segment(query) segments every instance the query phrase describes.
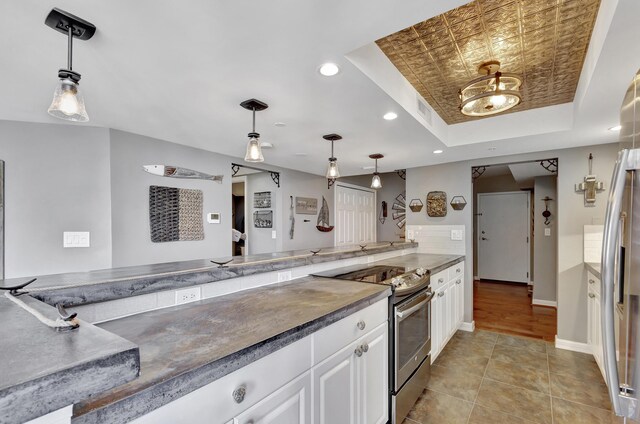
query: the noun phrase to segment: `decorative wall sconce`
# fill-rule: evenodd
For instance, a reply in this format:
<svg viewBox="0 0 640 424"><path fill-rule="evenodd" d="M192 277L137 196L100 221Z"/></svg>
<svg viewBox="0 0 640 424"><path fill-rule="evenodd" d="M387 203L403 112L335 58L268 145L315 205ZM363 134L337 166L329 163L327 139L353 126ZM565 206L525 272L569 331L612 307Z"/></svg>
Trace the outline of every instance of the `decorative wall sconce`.
<svg viewBox="0 0 640 424"><path fill-rule="evenodd" d="M58 74L59 81L54 93L53 99L48 111L50 115L60 119L77 122L87 122L89 118L85 108L83 97L79 87L79 82L81 78L81 74L72 70L73 39L86 40L91 39L97 28L92 24L67 12L54 7L45 19L45 24L55 30L68 36L68 44L67 69L59 69Z"/></svg>
<svg viewBox="0 0 640 424"><path fill-rule="evenodd" d="M453 209L459 211L463 210L467 204L466 199L462 196L454 196L451 201L450 204Z"/></svg>
<svg viewBox="0 0 640 424"><path fill-rule="evenodd" d="M548 205L549 207L548 202L553 200L553 199L547 196L546 197L542 199L545 203L545 211L542 212L542 215L545 219L544 224L548 226L550 223L551 212L549 210Z"/></svg>

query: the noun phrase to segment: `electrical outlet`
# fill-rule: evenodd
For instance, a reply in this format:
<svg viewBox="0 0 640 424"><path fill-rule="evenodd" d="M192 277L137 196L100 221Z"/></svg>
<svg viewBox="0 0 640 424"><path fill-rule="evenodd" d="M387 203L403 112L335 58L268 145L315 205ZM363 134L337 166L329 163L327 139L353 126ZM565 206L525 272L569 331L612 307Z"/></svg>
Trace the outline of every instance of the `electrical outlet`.
<svg viewBox="0 0 640 424"><path fill-rule="evenodd" d="M451 234L450 239L452 240L461 241L463 238L463 234L462 230L451 230Z"/></svg>
<svg viewBox="0 0 640 424"><path fill-rule="evenodd" d="M197 301L201 299L201 292L200 287L193 287L188 289L180 290L176 291L176 295L175 304L178 305L191 302Z"/></svg>
<svg viewBox="0 0 640 424"><path fill-rule="evenodd" d="M291 271L286 271L282 272L278 272L278 282L282 282L291 280L292 279L292 275Z"/></svg>
<svg viewBox="0 0 640 424"><path fill-rule="evenodd" d="M551 229L549 228L544 228L544 235L547 236L551 236Z"/></svg>

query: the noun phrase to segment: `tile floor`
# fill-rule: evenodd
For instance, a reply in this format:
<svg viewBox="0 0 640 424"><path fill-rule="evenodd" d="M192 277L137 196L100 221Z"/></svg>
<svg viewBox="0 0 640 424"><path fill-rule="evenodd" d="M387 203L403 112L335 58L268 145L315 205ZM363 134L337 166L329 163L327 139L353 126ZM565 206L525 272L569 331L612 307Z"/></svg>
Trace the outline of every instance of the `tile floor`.
<svg viewBox="0 0 640 424"><path fill-rule="evenodd" d="M597 365L590 355L555 348L553 344L540 340L519 337L480 330L471 333L458 331L432 366L432 372L429 384L403 424L514 424L537 423L562 424L617 424L623 422L611 413L607 389Z"/></svg>

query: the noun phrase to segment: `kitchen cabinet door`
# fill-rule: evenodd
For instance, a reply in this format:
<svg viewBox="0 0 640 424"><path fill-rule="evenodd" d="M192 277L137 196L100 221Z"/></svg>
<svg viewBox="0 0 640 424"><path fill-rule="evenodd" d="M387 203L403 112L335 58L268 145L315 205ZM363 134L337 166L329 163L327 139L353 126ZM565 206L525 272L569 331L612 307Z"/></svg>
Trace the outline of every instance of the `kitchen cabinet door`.
<svg viewBox="0 0 640 424"><path fill-rule="evenodd" d="M456 315L455 303L456 301L456 285L452 282L445 291L446 313L445 343L449 340L455 331Z"/></svg>
<svg viewBox="0 0 640 424"><path fill-rule="evenodd" d="M455 296L456 300L455 305L455 315L456 316L454 333L459 328L463 321L464 317L464 281L462 275L454 281L455 287Z"/></svg>
<svg viewBox="0 0 640 424"><path fill-rule="evenodd" d="M362 356L356 359L358 367L358 395L357 393L359 415L358 424L383 424L387 422L388 417L388 327L386 322L364 337L360 345L363 352Z"/></svg>
<svg viewBox="0 0 640 424"><path fill-rule="evenodd" d="M313 369L314 403L314 424L356 424L357 392L357 368L355 349L358 345L354 342L328 358Z"/></svg>
<svg viewBox="0 0 640 424"><path fill-rule="evenodd" d="M255 405L234 419L235 424L311 424L311 374L308 370L306 373L289 383Z"/></svg>
<svg viewBox="0 0 640 424"><path fill-rule="evenodd" d="M444 304L444 289L438 289L434 294L431 305L431 354L432 352L431 362L433 363L436 359L442 347L443 326L442 324L445 319Z"/></svg>

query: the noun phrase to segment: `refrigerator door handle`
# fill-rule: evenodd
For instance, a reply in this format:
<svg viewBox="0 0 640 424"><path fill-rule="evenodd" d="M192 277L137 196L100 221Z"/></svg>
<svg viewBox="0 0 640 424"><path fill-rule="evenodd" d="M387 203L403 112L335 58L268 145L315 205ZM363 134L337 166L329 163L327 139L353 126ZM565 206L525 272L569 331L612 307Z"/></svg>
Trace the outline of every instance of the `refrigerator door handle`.
<svg viewBox="0 0 640 424"><path fill-rule="evenodd" d="M615 265L618 252L618 239L622 204L626 179L626 173L628 169L635 169L639 150L625 150L619 152L617 161L614 169L605 218L602 255L601 260L602 293L601 322L603 341L603 361L606 380L614 412L620 416L633 417L637 411L638 402L630 388L621 386L618 373L615 334L614 330L615 320L615 300L614 287Z"/></svg>

